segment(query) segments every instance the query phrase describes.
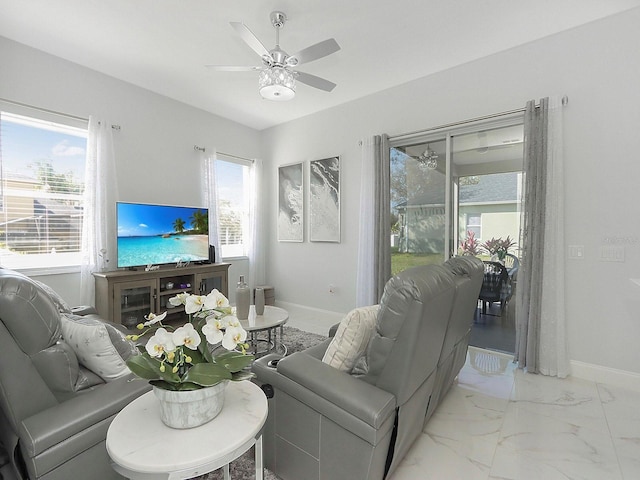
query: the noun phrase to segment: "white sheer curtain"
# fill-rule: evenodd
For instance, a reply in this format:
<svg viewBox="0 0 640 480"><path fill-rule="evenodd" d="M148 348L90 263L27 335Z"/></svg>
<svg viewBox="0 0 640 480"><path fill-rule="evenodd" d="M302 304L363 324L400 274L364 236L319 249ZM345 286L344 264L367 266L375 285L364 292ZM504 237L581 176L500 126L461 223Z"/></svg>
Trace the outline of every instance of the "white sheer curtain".
<svg viewBox="0 0 640 480"><path fill-rule="evenodd" d="M92 273L101 270L106 270L117 267L112 262L115 258L116 247L115 224L115 203L118 197L115 162L113 146L112 129L109 123L103 120L99 120L92 116L89 120L89 129L87 145L87 160L85 178L81 253L82 257L80 281L80 294L81 302L86 305L95 305L95 283Z"/></svg>
<svg viewBox="0 0 640 480"><path fill-rule="evenodd" d="M384 287L391 274L390 247L390 235L389 144L387 135L381 135L362 140L361 169L360 217L359 234L359 244L356 286L356 306L372 305L378 303L382 294Z"/></svg>
<svg viewBox="0 0 640 480"><path fill-rule="evenodd" d="M523 249L523 261L518 277L516 317L516 359L521 367L532 373L539 373L564 378L570 373L567 344L564 293L565 270L564 235L563 114L562 101L556 97L542 99L538 108L533 101L528 102L525 113L525 155L522 223L523 235L521 242Z"/></svg>
<svg viewBox="0 0 640 480"><path fill-rule="evenodd" d="M202 203L208 208L209 230L209 244L213 246L215 250L215 258L210 260L214 262L219 262L221 258L219 235L219 223L218 200L216 180L216 153L215 152L208 154L204 152L201 155L201 181Z"/></svg>
<svg viewBox="0 0 640 480"><path fill-rule="evenodd" d="M250 194L249 230L248 241L249 273L249 285L253 288L258 285L264 285L266 278L266 261L264 239L264 219L262 179L263 179L263 161L259 159L255 159L252 163L249 169L249 175L248 190Z"/></svg>

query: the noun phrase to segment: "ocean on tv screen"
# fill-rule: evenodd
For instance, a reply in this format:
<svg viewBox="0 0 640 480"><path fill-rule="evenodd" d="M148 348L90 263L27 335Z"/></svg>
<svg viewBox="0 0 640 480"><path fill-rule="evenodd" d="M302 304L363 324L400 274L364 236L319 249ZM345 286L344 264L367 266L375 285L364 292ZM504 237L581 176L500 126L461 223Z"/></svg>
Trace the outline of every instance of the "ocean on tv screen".
<svg viewBox="0 0 640 480"><path fill-rule="evenodd" d="M136 236L118 237L117 241L118 255L118 267L123 267L184 262L203 261L208 260L209 251L208 236L201 234L172 234L168 235L144 236Z"/></svg>

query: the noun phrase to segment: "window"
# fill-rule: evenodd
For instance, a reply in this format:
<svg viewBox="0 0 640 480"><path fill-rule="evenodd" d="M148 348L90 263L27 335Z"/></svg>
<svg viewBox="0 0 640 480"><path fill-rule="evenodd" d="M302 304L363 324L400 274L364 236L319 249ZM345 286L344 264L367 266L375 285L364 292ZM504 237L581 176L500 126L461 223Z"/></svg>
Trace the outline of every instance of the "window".
<svg viewBox="0 0 640 480"><path fill-rule="evenodd" d="M466 232L473 232L477 240L480 240L482 238L481 231L481 214L477 213L468 213L466 216Z"/></svg>
<svg viewBox="0 0 640 480"><path fill-rule="evenodd" d="M250 169L249 162L227 160L219 158L216 162L216 174L218 201L220 252L222 258L242 257L247 255L247 240L249 236L249 218L250 206L249 177Z"/></svg>
<svg viewBox="0 0 640 480"><path fill-rule="evenodd" d="M4 105L0 115L0 264L10 268L60 267L80 264L80 255L83 209L82 202L87 142L87 123L70 119L68 124L50 121L44 112L41 119L4 111Z"/></svg>

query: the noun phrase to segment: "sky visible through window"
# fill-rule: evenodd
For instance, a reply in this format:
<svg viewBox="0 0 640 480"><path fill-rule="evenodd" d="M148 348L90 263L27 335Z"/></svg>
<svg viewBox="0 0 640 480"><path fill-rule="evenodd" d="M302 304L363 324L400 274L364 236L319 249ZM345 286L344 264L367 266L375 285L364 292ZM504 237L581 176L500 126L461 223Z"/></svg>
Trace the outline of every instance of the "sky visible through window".
<svg viewBox="0 0 640 480"><path fill-rule="evenodd" d="M79 129L56 126L46 122L29 121L23 117L8 115L2 112L0 130L0 143L3 174L10 177L12 173L35 178L35 171L34 166L39 162L50 163L56 173L73 173L74 182L84 183L84 172L87 140L86 133Z"/></svg>
<svg viewBox="0 0 640 480"><path fill-rule="evenodd" d="M221 160L216 163L216 170L218 194L219 198L228 200L233 205L242 205L243 201L243 166L238 164Z"/></svg>

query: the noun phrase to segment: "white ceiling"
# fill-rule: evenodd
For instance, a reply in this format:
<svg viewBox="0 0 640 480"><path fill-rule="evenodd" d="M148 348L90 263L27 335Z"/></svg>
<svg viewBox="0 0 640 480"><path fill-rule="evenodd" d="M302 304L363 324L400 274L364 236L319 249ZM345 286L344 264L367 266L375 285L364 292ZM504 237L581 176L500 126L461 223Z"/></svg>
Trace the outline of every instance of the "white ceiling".
<svg viewBox="0 0 640 480"><path fill-rule="evenodd" d="M620 12L640 5L639 0L383 0L0 0L0 35L260 130L282 123L467 62ZM205 68L205 64L234 65L260 65L259 58L237 35L229 25L230 21L243 21L269 50L275 43L275 31L268 19L272 10L283 10L290 19L281 31L280 44L290 54L328 38L334 37L342 48L339 52L298 68L338 84L331 94L298 83L296 99L288 102L271 102L261 99L257 87L257 72L215 72Z"/></svg>

